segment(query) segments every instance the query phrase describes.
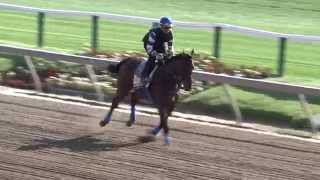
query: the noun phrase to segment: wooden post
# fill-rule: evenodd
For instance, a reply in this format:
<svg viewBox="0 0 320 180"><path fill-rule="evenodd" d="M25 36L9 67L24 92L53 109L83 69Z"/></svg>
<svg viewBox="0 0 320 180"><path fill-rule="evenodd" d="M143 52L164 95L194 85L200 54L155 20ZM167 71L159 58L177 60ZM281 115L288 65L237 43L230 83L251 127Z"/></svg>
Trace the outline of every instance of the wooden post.
<svg viewBox="0 0 320 180"><path fill-rule="evenodd" d="M97 53L96 52L98 48L98 23L99 17L97 16L92 16L92 20L91 33L91 48L93 53Z"/></svg>
<svg viewBox="0 0 320 180"><path fill-rule="evenodd" d="M286 45L287 39L283 37L282 36L279 40L279 46L278 63L278 71L277 73L279 77L280 75L280 77L284 75L285 62L286 58Z"/></svg>
<svg viewBox="0 0 320 180"><path fill-rule="evenodd" d="M43 42L44 28L44 24L45 14L43 12L39 12L38 15L38 34L37 43L38 47L42 47L43 46Z"/></svg>
<svg viewBox="0 0 320 180"><path fill-rule="evenodd" d="M220 58L221 41L221 29L223 28L219 27L215 27L214 40L213 50L214 50L213 54L217 59Z"/></svg>

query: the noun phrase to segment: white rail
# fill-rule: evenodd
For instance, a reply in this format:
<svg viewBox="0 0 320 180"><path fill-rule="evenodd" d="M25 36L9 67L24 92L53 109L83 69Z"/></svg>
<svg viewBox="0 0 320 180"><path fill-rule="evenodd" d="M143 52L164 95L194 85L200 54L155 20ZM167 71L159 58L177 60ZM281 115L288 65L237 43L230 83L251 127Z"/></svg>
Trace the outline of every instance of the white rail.
<svg viewBox="0 0 320 180"><path fill-rule="evenodd" d="M59 61L65 61L87 65L106 66L112 63L115 63L119 61L114 60L109 60L91 57L74 55L64 53L60 53L49 51L38 49L24 48L7 45L0 44L0 53L7 54L19 55L24 56L38 57L50 60Z"/></svg>
<svg viewBox="0 0 320 180"><path fill-rule="evenodd" d="M277 82L265 80L253 79L232 76L220 74L209 73L209 72L194 71L193 76L194 79L202 81L210 81L218 83L228 84L237 86L250 87L263 90L268 90L293 94L302 94L316 96L320 96L320 88L314 87L303 86ZM0 53L7 54L11 54L24 56L39 57L49 60L60 61L58 60L72 62L81 64L86 65L106 66L113 63L117 63L119 61L114 60L97 58L84 56L72 55L64 53L60 53L38 49L27 48L23 48L9 45L0 44Z"/></svg>
<svg viewBox="0 0 320 180"><path fill-rule="evenodd" d="M175 25L178 27L198 29L202 29L211 30L216 27L220 27L224 29L229 31L236 32L253 36L273 38L275 39L282 38L286 38L293 41L312 42L320 42L320 36L307 35L289 34L267 31L251 28L233 25L220 23L195 23L189 22L175 21ZM141 17L135 16L131 16L115 14L107 13L96 12L80 11L62 10L50 9L38 8L23 6L8 4L4 3L0 3L0 9L4 10L24 12L28 12L35 13L42 12L47 14L67 16L96 16L107 19L117 21L122 21L140 23L144 23L151 24L159 19Z"/></svg>
<svg viewBox="0 0 320 180"><path fill-rule="evenodd" d="M316 128L319 124L320 120L316 118L319 116L313 116L304 95L320 96L320 88L314 87L303 86L285 83L276 82L264 80L251 79L226 75L210 73L206 72L195 71L193 74L193 78L197 80L204 81L211 81L216 83L220 83L224 85L225 92L229 99L236 116L237 121L238 125L242 120L242 116L239 108L237 104L235 99L230 92L227 84L244 87L249 87L262 90L266 90L278 92L282 92L297 95L299 96L302 108L306 115L309 119L312 126L312 131L316 133ZM5 45L0 45L0 54L8 54L19 55L27 57L40 57L49 60L60 61L66 61L83 64L84 65L89 65L106 66L110 64L119 62L115 60L109 60L105 59L82 56L73 55L42 50L37 49L23 48L13 46ZM91 71L91 78L94 79L94 75ZM101 93L97 95L101 100Z"/></svg>

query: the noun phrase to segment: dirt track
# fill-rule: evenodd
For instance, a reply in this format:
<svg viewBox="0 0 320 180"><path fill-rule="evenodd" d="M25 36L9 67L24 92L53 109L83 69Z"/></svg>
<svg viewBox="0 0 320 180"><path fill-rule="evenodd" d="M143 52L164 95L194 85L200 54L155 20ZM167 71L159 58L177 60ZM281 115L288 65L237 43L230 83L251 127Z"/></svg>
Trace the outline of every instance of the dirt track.
<svg viewBox="0 0 320 180"><path fill-rule="evenodd" d="M34 100L27 98L0 95L0 179L34 180L39 179L90 179L94 180L103 179L221 179L277 179L282 180L286 179L311 180L320 179L320 144L289 138L272 136L235 129L207 126L175 121L170 121L173 144L169 146L164 146L162 136L159 136L157 141L142 143L138 138L143 136L148 129L158 123L157 119L139 117L138 122L133 128L127 128L124 122L129 118L127 114L116 113L113 122L105 128L98 127L98 122L107 110L100 108L86 107L82 105L73 105L43 100Z"/></svg>

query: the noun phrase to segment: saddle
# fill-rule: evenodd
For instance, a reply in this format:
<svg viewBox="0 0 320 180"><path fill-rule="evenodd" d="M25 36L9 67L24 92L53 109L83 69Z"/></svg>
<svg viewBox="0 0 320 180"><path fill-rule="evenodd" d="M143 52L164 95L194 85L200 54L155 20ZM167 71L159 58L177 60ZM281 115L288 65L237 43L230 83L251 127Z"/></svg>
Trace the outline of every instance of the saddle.
<svg viewBox="0 0 320 180"><path fill-rule="evenodd" d="M149 87L152 82L153 77L156 71L158 70L159 66L157 63L154 68L149 75L148 79L150 80L148 82L144 82L142 78L142 73L146 65L147 61L146 59L145 61L141 62L135 70L134 72L133 83L133 87L131 91L131 92L135 92L138 96L145 100L144 104L152 104L152 98L149 91Z"/></svg>
<svg viewBox="0 0 320 180"><path fill-rule="evenodd" d="M154 74L158 68L158 65L156 65L152 71L149 76L150 81L146 83L144 82L143 81L142 77L142 73L146 65L147 61L143 61L143 62L139 64L134 73L133 84L133 88L136 89L144 87L148 88L148 87L150 84L152 80L152 78Z"/></svg>

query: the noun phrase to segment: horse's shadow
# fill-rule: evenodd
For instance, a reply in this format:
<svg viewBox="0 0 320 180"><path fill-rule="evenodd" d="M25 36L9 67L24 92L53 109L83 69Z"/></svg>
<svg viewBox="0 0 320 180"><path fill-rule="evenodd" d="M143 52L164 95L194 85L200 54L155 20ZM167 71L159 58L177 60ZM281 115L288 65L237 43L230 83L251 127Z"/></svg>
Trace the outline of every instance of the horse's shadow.
<svg viewBox="0 0 320 180"><path fill-rule="evenodd" d="M79 137L70 139L60 140L45 138L38 140L34 140L32 144L20 146L17 150L24 151L31 151L44 149L49 148L55 148L68 149L73 152L86 152L107 151L115 151L120 149L121 148L136 146L145 143L151 142L155 140L154 137L148 136L143 136L139 137L131 142L115 142L111 140L100 139L92 136L93 135L86 135Z"/></svg>

